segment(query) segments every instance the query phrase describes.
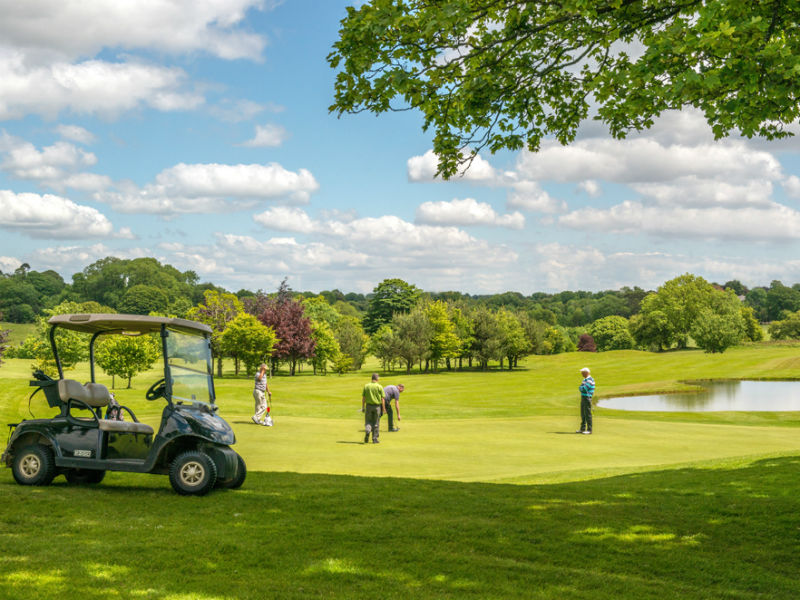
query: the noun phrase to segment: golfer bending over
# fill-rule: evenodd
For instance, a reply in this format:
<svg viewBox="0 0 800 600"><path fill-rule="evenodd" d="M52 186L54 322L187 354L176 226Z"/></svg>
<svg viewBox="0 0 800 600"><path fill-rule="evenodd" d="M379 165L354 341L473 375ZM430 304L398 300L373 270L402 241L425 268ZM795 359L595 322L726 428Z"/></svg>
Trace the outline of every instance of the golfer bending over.
<svg viewBox="0 0 800 600"><path fill-rule="evenodd" d="M365 432L364 443L368 443L371 433L374 445L379 443L379 425L382 412L385 408L383 387L378 383L379 377L377 373L373 373L370 383L366 384L363 389L362 396L362 411L365 415Z"/></svg>
<svg viewBox="0 0 800 600"><path fill-rule="evenodd" d="M399 403L400 393L404 391L404 385L399 384L397 385L389 385L384 388L385 411L388 416L388 431L393 432L399 431L399 427L394 427L393 417L392 400L394 400L394 408L396 412L398 423L400 419Z"/></svg>

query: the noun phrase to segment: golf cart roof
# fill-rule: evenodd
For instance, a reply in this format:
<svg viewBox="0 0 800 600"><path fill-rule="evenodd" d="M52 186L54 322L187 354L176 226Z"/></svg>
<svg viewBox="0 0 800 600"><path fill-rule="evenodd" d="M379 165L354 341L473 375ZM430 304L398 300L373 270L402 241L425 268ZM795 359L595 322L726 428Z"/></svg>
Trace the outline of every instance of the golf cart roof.
<svg viewBox="0 0 800 600"><path fill-rule="evenodd" d="M51 325L75 331L89 333L119 333L126 332L147 333L160 331L162 325L166 325L169 329L177 330L187 334L202 335L208 335L212 333L212 329L204 324L186 319L125 314L65 314L52 316L47 323Z"/></svg>

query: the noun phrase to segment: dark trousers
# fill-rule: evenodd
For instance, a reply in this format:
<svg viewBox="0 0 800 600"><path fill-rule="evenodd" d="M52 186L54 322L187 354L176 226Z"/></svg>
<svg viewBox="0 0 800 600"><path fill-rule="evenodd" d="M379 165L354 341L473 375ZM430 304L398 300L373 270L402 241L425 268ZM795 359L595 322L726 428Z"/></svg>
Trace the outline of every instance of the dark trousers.
<svg viewBox="0 0 800 600"><path fill-rule="evenodd" d="M371 404L366 404L365 409L365 430L367 436L372 435L373 441L377 441L379 437L379 426L381 414L381 405Z"/></svg>
<svg viewBox="0 0 800 600"><path fill-rule="evenodd" d="M581 414L581 422L580 431L592 431L592 410L591 397L583 397L582 395L580 408Z"/></svg>
<svg viewBox="0 0 800 600"><path fill-rule="evenodd" d="M391 402L386 402L386 413L388 416L388 429L390 430L394 429L394 419L393 410Z"/></svg>

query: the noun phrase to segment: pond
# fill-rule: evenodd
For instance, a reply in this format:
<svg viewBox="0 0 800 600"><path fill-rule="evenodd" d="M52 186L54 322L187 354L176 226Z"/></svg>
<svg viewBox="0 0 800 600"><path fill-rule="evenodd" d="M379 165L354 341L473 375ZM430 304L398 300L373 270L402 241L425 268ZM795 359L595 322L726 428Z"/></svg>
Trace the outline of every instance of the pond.
<svg viewBox="0 0 800 600"><path fill-rule="evenodd" d="M766 411L770 412L789 411L800 411L800 381L707 381L709 382L690 382L700 386L703 390L696 393L679 393L620 397L600 400L597 405L604 408L635 411L681 412L750 411Z"/></svg>

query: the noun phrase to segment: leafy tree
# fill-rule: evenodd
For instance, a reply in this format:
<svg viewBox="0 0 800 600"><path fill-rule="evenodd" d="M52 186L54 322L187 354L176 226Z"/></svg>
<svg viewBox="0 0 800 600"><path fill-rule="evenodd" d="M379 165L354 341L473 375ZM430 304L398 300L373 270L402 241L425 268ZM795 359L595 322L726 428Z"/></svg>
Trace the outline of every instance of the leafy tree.
<svg viewBox="0 0 800 600"><path fill-rule="evenodd" d="M11 330L0 330L0 364L2 364L2 358L7 348L8 336ZM2 313L0 313L0 322L2 319Z"/></svg>
<svg viewBox="0 0 800 600"><path fill-rule="evenodd" d="M422 368L422 361L427 359L430 348L430 341L433 333L430 324L424 312L419 306L409 313L395 313L392 319L392 327L395 333L397 352L399 358L405 362L408 374L415 362L420 362L420 372Z"/></svg>
<svg viewBox="0 0 800 600"><path fill-rule="evenodd" d="M627 349L633 348L635 342L630 332L628 319L620 316L609 316L598 320L591 324L588 330L596 344L597 350L601 351Z"/></svg>
<svg viewBox="0 0 800 600"><path fill-rule="evenodd" d="M127 378L127 388L130 389L132 378L136 375L151 368L161 354L161 346L159 340L153 335L130 336L122 335L114 335L101 340L96 346L95 361L107 374L112 375L112 389L115 385L115 376Z"/></svg>
<svg viewBox="0 0 800 600"><path fill-rule="evenodd" d="M755 342L763 340L764 336L763 330L759 322L755 317L755 312L752 307L742 304L740 308L744 327L744 337L749 340Z"/></svg>
<svg viewBox="0 0 800 600"><path fill-rule="evenodd" d="M487 308L483 307L478 309L471 315L474 325L474 340L473 348L474 354L479 366L482 370L486 370L490 360L499 360L503 356L502 335L496 314L492 313Z"/></svg>
<svg viewBox="0 0 800 600"><path fill-rule="evenodd" d="M338 321L335 330L335 336L342 353L352 358L351 367L356 370L360 369L367 352L367 347L369 342L369 338L365 333L360 321L357 317L347 316L342 316Z"/></svg>
<svg viewBox="0 0 800 600"><path fill-rule="evenodd" d="M278 339L272 354L273 373L279 360L284 360L289 363L291 375L295 375L298 361L314 357L315 345L312 335L311 323L304 313L303 303L292 298L292 293L284 279L275 297L264 300L264 308L258 318L264 325L273 329Z"/></svg>
<svg viewBox="0 0 800 600"><path fill-rule="evenodd" d="M654 311L662 311L673 330L679 347L683 348L687 347L689 332L700 310L709 306L714 289L706 280L701 277L687 273L666 282L654 293L647 296L642 302L641 312L644 317Z"/></svg>
<svg viewBox="0 0 800 600"><path fill-rule="evenodd" d="M229 322L244 310L242 304L234 294L207 290L204 294L204 303L194 307L188 311L187 317L192 320L198 321L207 325L212 329L211 346L213 355L217 358L217 376L222 377L223 356L224 354L221 347L221 337Z"/></svg>
<svg viewBox="0 0 800 600"><path fill-rule="evenodd" d="M715 291L708 305L701 309L692 324L691 334L698 346L710 353L722 353L729 347L738 343L744 335L745 326L741 311L741 304L733 290L727 292Z"/></svg>
<svg viewBox="0 0 800 600"><path fill-rule="evenodd" d="M30 357L34 359L33 369L40 369L51 376L57 376L57 369L49 338L50 326L47 321L53 316L60 314L87 313L115 313L114 309L95 302L78 303L70 301L65 301L50 309L45 309L43 316L37 318L35 332L27 337L18 351L19 357ZM56 328L55 339L63 371L73 368L78 362L88 359L88 340L85 335L60 328Z"/></svg>
<svg viewBox="0 0 800 600"><path fill-rule="evenodd" d="M753 308L755 312L755 317L760 321L768 321L767 306L767 290L762 287L757 287L750 290L746 295L745 301L747 305Z"/></svg>
<svg viewBox="0 0 800 600"><path fill-rule="evenodd" d="M474 323L471 319L461 307L450 306L450 316L455 328L455 332L459 341L459 368L463 367L463 359L467 358L470 362L471 367L472 353L472 349L475 341L474 336Z"/></svg>
<svg viewBox="0 0 800 600"><path fill-rule="evenodd" d="M333 330L329 324L325 321L319 321L311 320L312 335L315 345L314 355L311 361L315 374L319 371L326 375L329 362L335 364L341 352L340 347Z"/></svg>
<svg viewBox="0 0 800 600"><path fill-rule="evenodd" d="M330 305L324 296L321 295L317 296L304 298L302 302L304 310L304 314L313 322L326 322L331 328L335 327L341 315L334 307Z"/></svg>
<svg viewBox="0 0 800 600"><path fill-rule="evenodd" d="M771 338L776 340L787 339L800 339L800 311L798 311L787 315L786 319L772 322L768 329Z"/></svg>
<svg viewBox="0 0 800 600"><path fill-rule="evenodd" d="M156 312L167 312L169 301L168 295L161 288L151 285L140 284L127 288L118 304L119 312L132 314L145 315Z"/></svg>
<svg viewBox="0 0 800 600"><path fill-rule="evenodd" d="M35 286L22 277L18 276L0 277L0 307L7 321L17 323L33 322L40 308L40 295Z"/></svg>
<svg viewBox="0 0 800 600"><path fill-rule="evenodd" d="M501 345L501 352L500 365L502 370L504 356L508 361L508 369L512 370L516 365L519 358L524 356L529 353L531 347L520 321L515 314L502 307L496 314L497 323L500 335Z"/></svg>
<svg viewBox="0 0 800 600"><path fill-rule="evenodd" d="M582 352L597 352L597 347L594 338L589 333L585 333L580 335L577 345L577 351Z"/></svg>
<svg viewBox="0 0 800 600"><path fill-rule="evenodd" d="M455 326L449 316L446 303L440 300L427 304L423 309L430 325L429 358L433 363L433 369L437 370L439 361L457 357L459 353L459 340Z"/></svg>
<svg viewBox="0 0 800 600"><path fill-rule="evenodd" d="M800 310L800 292L784 285L779 281L773 281L769 289L766 294L766 301L767 319L771 321L783 318L784 314Z"/></svg>
<svg viewBox="0 0 800 600"><path fill-rule="evenodd" d="M565 331L561 328L556 326L546 328L545 337L543 344L543 354L554 354L575 351L576 347Z"/></svg>
<svg viewBox="0 0 800 600"><path fill-rule="evenodd" d="M235 375L239 374L239 362L244 362L246 374L253 374L261 363L266 361L272 352L277 340L274 330L264 326L255 316L241 312L228 322L220 337L219 344L222 353L233 358L235 366Z"/></svg>
<svg viewBox="0 0 800 600"><path fill-rule="evenodd" d="M394 313L407 313L414 307L421 295L421 291L414 284L409 284L402 280L396 279L386 279L375 287L369 301L369 306L363 321L364 330L370 334L376 331L381 325L391 322Z"/></svg>
<svg viewBox="0 0 800 600"><path fill-rule="evenodd" d="M771 139L789 135L783 128L800 117L796 91L800 86L800 39L795 30L800 10L794 2L702 2L698 0L650 2L563 0L559 2L524 2L517 0L374 0L348 9L328 61L336 69L335 98L330 110L339 114L416 109L424 116L423 130L433 129L433 149L439 157L439 172L449 178L482 148L536 151L547 135L565 144L571 142L594 102L598 105L597 116L615 137L624 137L630 129L646 129L662 111L690 106L700 109L718 138L734 132ZM643 51L634 55L624 50L631 43L641 44Z"/></svg>
<svg viewBox="0 0 800 600"><path fill-rule="evenodd" d="M394 362L399 357L398 346L398 341L390 324L384 324L374 333L370 337L368 345L368 352L380 360L382 365L383 370L388 370Z"/></svg>
<svg viewBox="0 0 800 600"><path fill-rule="evenodd" d="M737 296L745 296L749 291L747 287L742 284L739 280L730 280L723 285L724 289L732 289Z"/></svg>
<svg viewBox="0 0 800 600"><path fill-rule="evenodd" d="M676 342L676 335L674 326L665 312L657 309L648 310L632 317L629 324L630 330L637 344L644 348L649 348L661 351L669 348Z"/></svg>

